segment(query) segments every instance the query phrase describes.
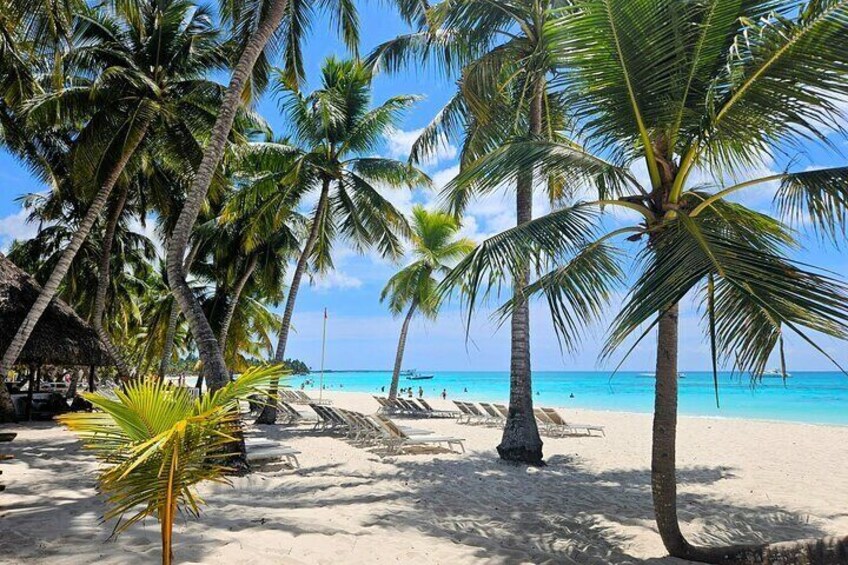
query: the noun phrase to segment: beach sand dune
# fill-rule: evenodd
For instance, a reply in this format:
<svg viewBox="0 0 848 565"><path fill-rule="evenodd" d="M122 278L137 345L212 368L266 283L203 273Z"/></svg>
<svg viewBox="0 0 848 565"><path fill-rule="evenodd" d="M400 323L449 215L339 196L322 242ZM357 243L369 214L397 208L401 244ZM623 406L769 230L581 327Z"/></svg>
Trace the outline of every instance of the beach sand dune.
<svg viewBox="0 0 848 565"><path fill-rule="evenodd" d="M414 426L466 438L467 454L439 452L384 457L304 426L264 428L262 433L301 450L301 469L294 471L271 466L233 481L233 487L209 485L200 490L208 503L200 519L181 518L175 530L175 562L236 564L341 563L569 563L588 564L683 563L667 557L654 527L650 493L650 415L570 410L568 417L607 426L607 438L545 438L546 468L530 469L500 463L494 452L501 431L442 420L416 420ZM848 533L848 428L705 418L681 418L678 451L681 517L685 533L697 542L715 544L745 541L777 541ZM20 434L10 447L18 459L3 465L6 492L0 495L0 563L90 564L148 564L159 559L158 527L152 519L131 529L116 541L107 541L113 525L100 523L105 501L95 491L96 461L81 450L74 436L53 424L12 427ZM378 406L367 394L329 393L338 405L371 413Z"/></svg>

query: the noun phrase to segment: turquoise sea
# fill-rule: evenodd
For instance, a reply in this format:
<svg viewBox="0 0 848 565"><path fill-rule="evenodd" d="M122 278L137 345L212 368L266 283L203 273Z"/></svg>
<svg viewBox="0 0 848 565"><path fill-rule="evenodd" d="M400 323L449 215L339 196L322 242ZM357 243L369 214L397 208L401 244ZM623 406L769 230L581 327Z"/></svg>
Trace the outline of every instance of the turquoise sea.
<svg viewBox="0 0 848 565"><path fill-rule="evenodd" d="M848 425L848 377L838 372L794 372L785 382L779 377L768 377L754 384L747 375L719 373L719 392L720 408L716 407L712 372L685 372L679 387L680 413L689 415L736 418L777 420L824 424ZM533 381L537 404L614 411L651 412L653 407L653 373L619 372L611 378L609 372L534 372ZM434 374L433 380L414 381L401 377L400 387L413 386L417 397L418 386L424 387L425 398L434 398L446 389L449 399L508 402L509 377L507 372L461 372L420 370L422 374ZM379 394L382 387L389 388L391 371L370 371L366 372L325 372L324 385L329 390L346 390ZM319 390L320 373L292 378L290 384L298 388L307 381L306 390Z"/></svg>

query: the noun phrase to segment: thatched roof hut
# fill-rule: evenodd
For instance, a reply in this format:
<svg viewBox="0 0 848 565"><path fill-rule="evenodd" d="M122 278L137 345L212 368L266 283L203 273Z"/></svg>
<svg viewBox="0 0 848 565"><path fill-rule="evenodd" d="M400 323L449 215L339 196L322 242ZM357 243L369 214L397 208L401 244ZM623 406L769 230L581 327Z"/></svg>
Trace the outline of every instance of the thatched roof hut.
<svg viewBox="0 0 848 565"><path fill-rule="evenodd" d="M101 343L95 331L74 312L72 308L55 297L36 326L19 358L18 363L30 365L87 366L102 366L110 364L108 353ZM30 276L0 253L0 352L5 351L40 292L41 286Z"/></svg>

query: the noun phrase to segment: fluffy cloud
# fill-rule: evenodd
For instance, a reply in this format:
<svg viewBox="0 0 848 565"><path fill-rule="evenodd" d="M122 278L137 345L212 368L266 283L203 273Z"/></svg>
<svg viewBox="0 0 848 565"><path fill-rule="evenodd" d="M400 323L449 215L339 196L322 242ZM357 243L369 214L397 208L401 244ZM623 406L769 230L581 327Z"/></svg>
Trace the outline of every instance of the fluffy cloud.
<svg viewBox="0 0 848 565"><path fill-rule="evenodd" d="M18 239L28 239L35 236L38 230L38 225L27 221L28 212L22 209L16 213L0 218L0 251L6 251L13 240Z"/></svg>
<svg viewBox="0 0 848 565"><path fill-rule="evenodd" d="M393 157L404 161L408 159L413 145L423 131L423 128L409 131L395 129L388 134L387 138L389 154ZM432 154L426 161L422 163L425 166L434 166L446 161L454 160L459 152L454 145L447 143L441 143L433 156Z"/></svg>
<svg viewBox="0 0 848 565"><path fill-rule="evenodd" d="M333 270L319 278L315 278L312 282L312 287L320 291L325 291L335 289L351 289L360 288L363 283L359 278L350 275L340 270Z"/></svg>

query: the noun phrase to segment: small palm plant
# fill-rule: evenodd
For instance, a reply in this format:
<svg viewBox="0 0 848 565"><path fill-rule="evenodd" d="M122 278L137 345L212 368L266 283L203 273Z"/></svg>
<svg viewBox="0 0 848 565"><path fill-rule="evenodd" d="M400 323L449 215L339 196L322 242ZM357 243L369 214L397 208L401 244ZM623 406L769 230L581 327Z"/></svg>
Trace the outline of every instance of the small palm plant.
<svg viewBox="0 0 848 565"><path fill-rule="evenodd" d="M121 390L116 390L113 397L97 393L83 395L98 409L91 413L76 413L60 416L59 420L84 439L86 448L92 450L108 466L100 473L99 484L111 507L104 519L119 518L114 530L115 536L149 515L155 515L161 526L162 564L169 565L172 559L172 529L177 509L198 516L201 501L195 486L204 481L226 482L228 449L240 436L239 401L266 390L271 381L276 381L284 371L279 365L251 368L238 379L199 399L193 399L188 389L172 386L160 380L131 381ZM134 512L127 520L123 517Z"/></svg>
<svg viewBox="0 0 848 565"><path fill-rule="evenodd" d="M435 318L440 302L440 295L436 292L439 282L433 275L439 272L446 273L450 271L448 263L460 260L474 249L476 243L466 238L455 239L460 226L454 216L439 212L428 212L423 206L417 206L413 209L412 236L413 252L416 260L393 276L388 282L381 295L381 302L388 298L391 312L395 315L399 315L406 310L406 315L401 330L390 388L389 398L396 399L409 323L417 311L431 318Z"/></svg>

